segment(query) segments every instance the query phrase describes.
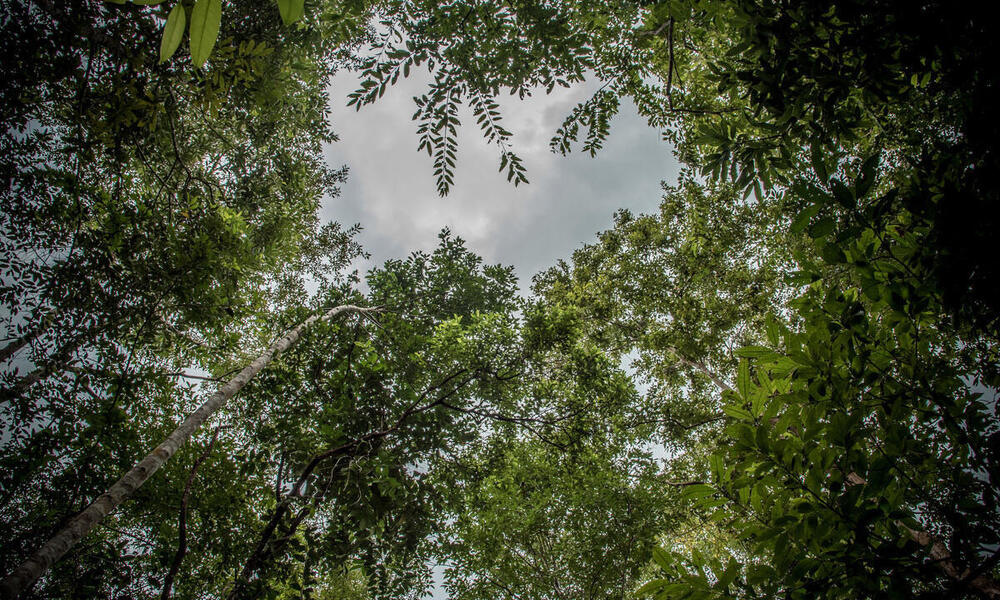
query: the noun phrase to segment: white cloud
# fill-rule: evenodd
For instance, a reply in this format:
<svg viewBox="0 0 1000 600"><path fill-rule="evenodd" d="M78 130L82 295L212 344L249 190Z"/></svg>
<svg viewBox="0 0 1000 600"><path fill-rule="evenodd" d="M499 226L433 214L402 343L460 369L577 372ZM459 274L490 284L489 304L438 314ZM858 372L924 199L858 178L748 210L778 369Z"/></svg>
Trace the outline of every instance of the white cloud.
<svg viewBox="0 0 1000 600"><path fill-rule="evenodd" d="M376 103L359 111L346 107L346 97L357 81L351 73L342 73L331 83L332 125L341 140L327 149L327 160L334 166L348 164L351 174L340 198L327 202L323 216L349 225L359 221L365 229L360 240L373 256L373 264L435 246L440 228L448 226L489 263L513 264L525 289L534 273L565 257L610 225L612 213L619 208L650 212L659 204L661 180L674 180L679 169L669 147L627 102L612 123L611 135L596 159L578 152L566 158L549 152L548 141L567 114L594 89L593 85L555 91L552 95L539 94L520 102L514 97L501 102L505 126L514 133L513 149L523 158L530 184L514 188L499 171L497 147L485 143L470 113L462 115L455 182L449 197L437 196L430 157L417 153L412 96L423 92L426 78L403 80Z"/></svg>

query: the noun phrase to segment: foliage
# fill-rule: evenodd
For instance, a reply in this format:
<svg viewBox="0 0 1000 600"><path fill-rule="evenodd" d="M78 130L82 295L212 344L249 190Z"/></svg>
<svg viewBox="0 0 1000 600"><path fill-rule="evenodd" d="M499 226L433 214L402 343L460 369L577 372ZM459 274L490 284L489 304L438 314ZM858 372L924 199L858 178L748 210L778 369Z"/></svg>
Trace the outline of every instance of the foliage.
<svg viewBox="0 0 1000 600"><path fill-rule="evenodd" d="M728 394L726 412L734 418L726 430L731 442L713 455L709 483L690 486L684 495L751 544L750 552L734 555L728 563L664 554L659 563L672 577L651 582L645 589L657 597L911 597L915 594L962 596L976 590L975 578L988 573L997 541L996 482L999 466L991 444L998 434L992 399L969 386L979 375L976 352L955 342L953 334L937 322L935 308L920 291L927 279L906 275L885 247L912 244L921 237L900 220L881 231L869 229L843 250L856 275L847 285L806 270L813 281L793 304L804 320L798 330L773 330L767 347L751 346L736 352L743 357L736 391Z"/></svg>
<svg viewBox="0 0 1000 600"><path fill-rule="evenodd" d="M496 439L475 458L461 463L460 470L470 473L459 494L463 498L461 508L448 532L446 586L451 598L539 598L608 597L628 595L635 586L639 572L649 560L656 532L662 527L655 464L640 453L613 454L605 449L588 449L568 454L540 443Z"/></svg>
<svg viewBox="0 0 1000 600"><path fill-rule="evenodd" d="M821 5L760 0L391 2L271 2L77 3L1 0L0 45L11 74L0 82L1 270L5 328L0 495L1 566L7 571L152 446L216 382L314 311L349 301L383 308L379 319L320 324L249 384L235 404L47 575L34 597L421 597L431 586L431 561L444 561L448 592L461 598L582 596L727 597L997 597L998 566L997 281L991 237L997 223L995 78L987 66L998 52L988 17L973 5L846 0ZM664 195L659 215L617 214L611 229L535 280L533 298L519 301L511 269L486 265L446 230L437 249L372 269L364 285L347 269L363 253L353 229L319 222L317 208L347 174L324 166L321 144L335 140L326 123L326 78L342 64L360 71L362 82L348 100L360 110L417 67L428 68L432 84L416 101L418 148L430 154L441 195L453 182L462 105L466 105L514 185L528 181L500 112L501 92L523 97L596 77L603 86L571 112L552 140L552 150L598 152L621 101L631 99L692 169Z"/></svg>

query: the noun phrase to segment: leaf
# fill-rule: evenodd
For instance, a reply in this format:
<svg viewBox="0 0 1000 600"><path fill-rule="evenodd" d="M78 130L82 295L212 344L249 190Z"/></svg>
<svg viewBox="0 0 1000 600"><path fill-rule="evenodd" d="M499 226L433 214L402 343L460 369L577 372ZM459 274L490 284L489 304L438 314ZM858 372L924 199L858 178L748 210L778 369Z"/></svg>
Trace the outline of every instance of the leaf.
<svg viewBox="0 0 1000 600"><path fill-rule="evenodd" d="M661 548L657 546L653 548L653 558L656 563L664 569L670 569L672 565L672 562L668 554Z"/></svg>
<svg viewBox="0 0 1000 600"><path fill-rule="evenodd" d="M820 254L824 261L831 264L836 264L845 262L846 258L844 253L836 243L828 243L823 245L822 249L820 250Z"/></svg>
<svg viewBox="0 0 1000 600"><path fill-rule="evenodd" d="M709 496L715 493L715 489L706 484L693 484L685 487L681 493L681 497L690 500L695 500ZM670 563L664 563L657 560L657 562L664 566L668 565ZM654 549L654 560L656 557L656 552Z"/></svg>
<svg viewBox="0 0 1000 600"><path fill-rule="evenodd" d="M221 22L221 0L197 0L192 11L190 30L190 42L192 61L195 67L199 68L203 66L211 52L217 40Z"/></svg>
<svg viewBox="0 0 1000 600"><path fill-rule="evenodd" d="M836 223L831 217L824 217L812 225L809 229L809 234L811 238L816 239L822 238L830 234L834 230Z"/></svg>
<svg viewBox="0 0 1000 600"><path fill-rule="evenodd" d="M288 26L301 19L304 14L304 0L276 0L279 10L280 15L285 25Z"/></svg>
<svg viewBox="0 0 1000 600"><path fill-rule="evenodd" d="M821 147L815 143L811 147L811 159L813 168L817 176L824 185L828 182L829 175L824 162Z"/></svg>
<svg viewBox="0 0 1000 600"><path fill-rule="evenodd" d="M859 176L855 183L855 194L857 198L864 198L872 188L875 182L876 176L876 171L879 161L879 156L876 154L867 158L862 165Z"/></svg>
<svg viewBox="0 0 1000 600"><path fill-rule="evenodd" d="M740 394L743 399L747 399L749 397L751 384L749 370L749 361L745 358L741 358L739 363L737 379L737 387Z"/></svg>
<svg viewBox="0 0 1000 600"><path fill-rule="evenodd" d="M735 352L735 356L743 358L752 358L771 357L776 354L771 349L761 346L747 346L737 349Z"/></svg>
<svg viewBox="0 0 1000 600"><path fill-rule="evenodd" d="M773 346L778 346L780 342L780 327L777 321L772 314L769 313L766 317L766 330L769 343Z"/></svg>
<svg viewBox="0 0 1000 600"><path fill-rule="evenodd" d="M171 10L167 18L162 37L160 51L160 62L163 63L170 59L176 51L182 41L186 24L186 14L182 2L178 1Z"/></svg>
<svg viewBox="0 0 1000 600"><path fill-rule="evenodd" d="M817 214L821 207L819 204L813 204L800 212L791 224L789 231L794 234L804 231L808 225L811 218Z"/></svg>
<svg viewBox="0 0 1000 600"><path fill-rule="evenodd" d="M729 405L725 405L722 409L724 413L739 420L748 421L753 421L753 415L748 411L740 407Z"/></svg>
<svg viewBox="0 0 1000 600"><path fill-rule="evenodd" d="M856 199L852 193L843 182L838 179L834 179L832 182L832 187L835 199L840 204L846 208L851 209L856 208Z"/></svg>
<svg viewBox="0 0 1000 600"><path fill-rule="evenodd" d="M666 579L658 579L647 582L633 593L638 597L654 595L670 582Z"/></svg>
<svg viewBox="0 0 1000 600"><path fill-rule="evenodd" d="M728 562L723 572L718 576L718 580L716 586L721 589L724 590L734 582L739 572L739 565L735 559L731 557Z"/></svg>

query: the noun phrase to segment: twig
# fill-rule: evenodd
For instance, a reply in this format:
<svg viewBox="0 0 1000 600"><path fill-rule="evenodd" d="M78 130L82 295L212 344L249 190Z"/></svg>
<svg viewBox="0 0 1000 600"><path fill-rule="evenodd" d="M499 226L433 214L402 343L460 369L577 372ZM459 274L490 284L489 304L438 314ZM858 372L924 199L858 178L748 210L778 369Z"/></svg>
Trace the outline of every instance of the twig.
<svg viewBox="0 0 1000 600"><path fill-rule="evenodd" d="M219 432L222 426L218 426L214 429L211 439L203 452L195 462L188 477L182 496L178 525L179 536L178 547L169 571L165 577L163 589L160 596L161 600L169 600L171 589L175 577L181 565L187 549L186 522L187 510L191 489L199 467L208 457L216 441Z"/></svg>

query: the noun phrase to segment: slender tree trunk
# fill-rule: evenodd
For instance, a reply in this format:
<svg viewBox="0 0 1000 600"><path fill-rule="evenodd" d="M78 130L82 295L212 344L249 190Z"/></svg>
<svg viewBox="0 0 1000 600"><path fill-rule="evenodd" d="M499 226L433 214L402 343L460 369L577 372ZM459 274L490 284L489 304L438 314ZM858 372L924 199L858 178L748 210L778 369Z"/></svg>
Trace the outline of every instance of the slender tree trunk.
<svg viewBox="0 0 1000 600"><path fill-rule="evenodd" d="M200 407L190 415L158 446L131 470L40 548L36 553L23 563L0 584L0 596L13 599L25 591L78 541L122 502L128 498L179 449L201 425L219 410L279 353L288 349L301 337L302 332L316 321L325 321L345 312L376 312L378 308L366 308L350 305L343 305L332 308L324 314L315 314L300 324L277 341L216 392Z"/></svg>
<svg viewBox="0 0 1000 600"><path fill-rule="evenodd" d="M673 347L669 347L668 350L683 364L689 367L694 368L701 372L712 380L720 389L724 390L733 391L733 388L717 375L706 367L703 363L690 360L681 354Z"/></svg>

